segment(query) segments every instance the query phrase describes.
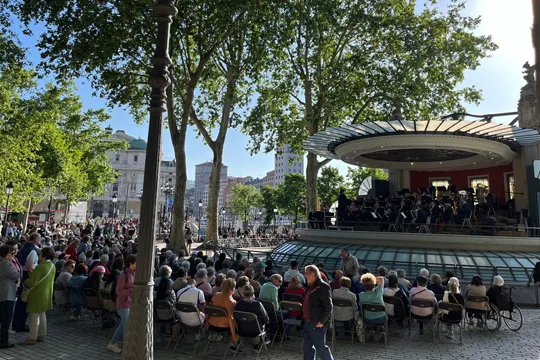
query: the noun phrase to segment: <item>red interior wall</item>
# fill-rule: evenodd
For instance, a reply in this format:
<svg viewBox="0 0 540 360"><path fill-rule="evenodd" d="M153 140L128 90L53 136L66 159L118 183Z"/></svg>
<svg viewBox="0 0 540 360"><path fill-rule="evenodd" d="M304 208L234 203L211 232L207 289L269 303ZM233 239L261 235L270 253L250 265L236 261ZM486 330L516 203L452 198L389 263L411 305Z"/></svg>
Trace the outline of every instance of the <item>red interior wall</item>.
<svg viewBox="0 0 540 360"><path fill-rule="evenodd" d="M454 185L459 189L469 186L468 179L469 176L480 176L487 175L489 179L489 187L491 192L493 192L501 203L505 203L505 196L504 173L512 172L513 170L512 164L503 166L471 170L455 171L410 171L411 191L416 192L418 188L429 186L429 178L450 178Z"/></svg>

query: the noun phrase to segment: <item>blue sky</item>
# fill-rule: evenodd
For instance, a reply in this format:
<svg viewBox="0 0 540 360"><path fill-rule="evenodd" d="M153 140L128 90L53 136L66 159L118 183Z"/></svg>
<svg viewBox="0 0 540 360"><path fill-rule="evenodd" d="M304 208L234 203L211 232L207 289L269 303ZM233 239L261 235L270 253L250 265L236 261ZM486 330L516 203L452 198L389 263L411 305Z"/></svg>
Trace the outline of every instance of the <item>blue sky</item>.
<svg viewBox="0 0 540 360"><path fill-rule="evenodd" d="M510 2L506 0L470 0L465 14L472 16L482 15L483 21L478 30L479 34L492 35L499 48L491 57L483 60L480 67L475 71L467 71L463 85L468 86L473 85L482 90L484 99L479 106L466 105L467 112L481 114L516 111L520 88L525 84L521 74L523 64L527 61L534 64L534 52L531 42L530 28L532 23L531 1L515 0ZM273 153L250 156L246 148L249 139L237 130L229 130L224 152L224 162L229 168L229 175L262 177L269 171L273 169L274 163ZM194 179L195 164L212 160L212 153L202 140L196 138L194 130L189 129L186 144L188 179ZM122 129L132 136L147 139L148 124L136 125L128 112L118 109L109 109L112 118L106 125L112 126L115 130ZM80 79L76 83L85 108L106 107L105 100L92 96L92 90L87 81ZM28 48L29 61L39 62L39 55L34 46L36 39L22 36L23 45ZM174 155L168 131L164 128L163 159L172 160ZM339 168L340 172L346 173L347 165L339 161L334 161L330 164ZM494 120L508 123L512 118ZM444 5L449 0L439 1ZM41 33L37 28L35 33Z"/></svg>

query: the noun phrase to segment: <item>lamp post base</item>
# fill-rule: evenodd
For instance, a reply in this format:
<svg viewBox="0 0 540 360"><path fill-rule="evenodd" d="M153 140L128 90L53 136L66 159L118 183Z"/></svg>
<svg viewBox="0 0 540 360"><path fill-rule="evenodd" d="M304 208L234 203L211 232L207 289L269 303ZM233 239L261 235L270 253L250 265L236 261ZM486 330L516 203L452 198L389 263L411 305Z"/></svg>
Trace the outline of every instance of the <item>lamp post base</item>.
<svg viewBox="0 0 540 360"><path fill-rule="evenodd" d="M129 344L146 344L146 346L125 346L123 360L130 360L153 359L153 284L135 284L133 286L132 301L128 327L128 331L130 338Z"/></svg>

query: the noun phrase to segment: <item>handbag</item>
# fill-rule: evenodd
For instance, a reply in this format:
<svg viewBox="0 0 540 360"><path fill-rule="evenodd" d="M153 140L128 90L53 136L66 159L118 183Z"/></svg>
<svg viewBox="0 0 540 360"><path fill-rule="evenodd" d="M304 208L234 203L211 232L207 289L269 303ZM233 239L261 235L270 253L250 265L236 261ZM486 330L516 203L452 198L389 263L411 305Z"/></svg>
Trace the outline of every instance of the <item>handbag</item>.
<svg viewBox="0 0 540 360"><path fill-rule="evenodd" d="M22 302L27 302L29 293L33 289L31 288L30 288L25 285L21 293L21 295L20 297ZM54 267L53 263L46 275L42 278L35 284L34 288L36 287L43 281L48 277Z"/></svg>

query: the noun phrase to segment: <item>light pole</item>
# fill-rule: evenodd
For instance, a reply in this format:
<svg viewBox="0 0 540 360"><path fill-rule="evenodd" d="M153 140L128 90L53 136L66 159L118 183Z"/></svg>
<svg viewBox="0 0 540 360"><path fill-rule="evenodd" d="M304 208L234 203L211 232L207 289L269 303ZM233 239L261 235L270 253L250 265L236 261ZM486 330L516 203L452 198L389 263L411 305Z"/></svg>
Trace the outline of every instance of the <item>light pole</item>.
<svg viewBox="0 0 540 360"><path fill-rule="evenodd" d="M222 207L221 211L222 213L222 232L224 231L225 219L225 214L226 212L225 207Z"/></svg>
<svg viewBox="0 0 540 360"><path fill-rule="evenodd" d="M141 210L139 232L137 243L137 269L133 286L132 301L128 324L127 338L125 342L123 360L153 360L153 290L154 286L153 275L155 256L155 226L161 157L162 143L163 113L167 111L167 104L166 89L171 85L171 81L168 70L171 63L169 52L170 29L173 17L178 13L173 0L157 0L154 9L158 27L155 53L151 61L153 67L150 73L149 83L152 89L150 96L148 136L143 185L143 191L145 195L145 201L141 203Z"/></svg>
<svg viewBox="0 0 540 360"><path fill-rule="evenodd" d="M12 182L11 182L7 185L6 189L6 193L7 197L5 214L4 223L7 224L8 220L8 210L10 197L13 193L14 186Z"/></svg>
<svg viewBox="0 0 540 360"><path fill-rule="evenodd" d="M116 193L114 193L112 197L113 207L113 220L115 220L116 216L116 211L117 211L116 207L117 205L118 197Z"/></svg>
<svg viewBox="0 0 540 360"><path fill-rule="evenodd" d="M260 209L258 212L258 226L257 233L259 233L262 221L261 222L262 217L262 213Z"/></svg>
<svg viewBox="0 0 540 360"><path fill-rule="evenodd" d="M276 231L276 218L278 210L279 209L274 208L274 235Z"/></svg>
<svg viewBox="0 0 540 360"><path fill-rule="evenodd" d="M197 236L198 242L200 242L200 238L201 222L201 212L203 204L203 203L201 199L198 203L198 237Z"/></svg>

